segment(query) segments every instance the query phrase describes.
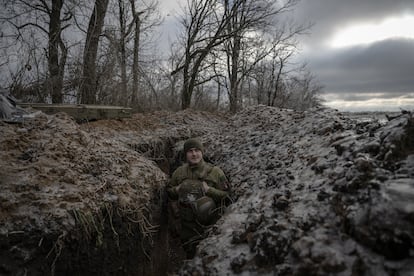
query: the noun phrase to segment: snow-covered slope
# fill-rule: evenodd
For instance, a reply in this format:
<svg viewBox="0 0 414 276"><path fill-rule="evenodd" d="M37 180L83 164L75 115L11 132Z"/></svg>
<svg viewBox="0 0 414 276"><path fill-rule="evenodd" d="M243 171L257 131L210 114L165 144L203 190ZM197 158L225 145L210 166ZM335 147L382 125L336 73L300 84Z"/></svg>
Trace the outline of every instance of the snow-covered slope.
<svg viewBox="0 0 414 276"><path fill-rule="evenodd" d="M414 275L414 121L410 114L403 114L384 125L376 121L358 122L329 109L318 109L302 112L260 106L247 109L234 116L219 136L204 136L209 148L209 157L222 166L231 179L236 200L209 235L200 245L197 257L185 265L181 272L189 275L196 271L202 275L226 275L230 274L257 275Z"/></svg>

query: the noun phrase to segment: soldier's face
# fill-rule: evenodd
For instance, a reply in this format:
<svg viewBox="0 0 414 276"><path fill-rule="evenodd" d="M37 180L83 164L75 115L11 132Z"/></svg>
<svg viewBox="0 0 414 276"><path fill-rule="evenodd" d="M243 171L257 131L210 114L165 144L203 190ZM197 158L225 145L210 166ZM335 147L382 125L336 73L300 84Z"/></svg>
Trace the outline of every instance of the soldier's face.
<svg viewBox="0 0 414 276"><path fill-rule="evenodd" d="M191 165L195 165L199 163L202 159L203 155L201 150L196 148L191 148L186 152L186 156L187 162Z"/></svg>

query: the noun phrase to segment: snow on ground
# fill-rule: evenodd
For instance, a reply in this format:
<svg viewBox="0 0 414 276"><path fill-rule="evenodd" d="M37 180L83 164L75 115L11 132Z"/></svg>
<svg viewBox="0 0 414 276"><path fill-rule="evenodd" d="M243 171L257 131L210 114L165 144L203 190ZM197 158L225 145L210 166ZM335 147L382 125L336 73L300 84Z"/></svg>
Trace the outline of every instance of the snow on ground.
<svg viewBox="0 0 414 276"><path fill-rule="evenodd" d="M157 112L145 115L137 114L131 119L98 121L79 125L63 114L51 115L42 114L22 124L0 123L0 182L2 187L0 206L0 241L4 249L0 256L0 271L25 272L14 267L19 265L30 272L37 255L42 256L34 244L46 251L51 250L56 258L45 261L57 269L68 269L59 260L70 262L71 254L59 254L66 244L77 238L70 235L76 228L86 225L86 232L94 237L93 242L99 241L98 229L93 229L93 219L85 220L85 214L99 215L100 210L109 206L121 212L117 216L141 220L141 232L147 230L155 235L162 227L154 227L160 219L160 195L170 173L180 162L179 148L188 137L200 137L206 147L206 159L222 167L233 185L233 203L215 226L210 229L209 237L200 243L196 258L185 262L179 273L197 275L390 275L412 275L414 271L414 209L413 205L414 185L414 123L410 113L393 116L389 122L374 120L357 120L328 108L320 108L302 112L263 106L246 109L231 117L190 110L178 112ZM103 216L110 233L110 239L129 231L121 219L113 229L111 208ZM110 254L131 254L118 241ZM124 273L131 272L124 260L113 260L115 267L123 266ZM56 243L42 244L41 240L52 232ZM25 244L24 239L35 232L37 240ZM154 241L153 248L166 246L165 240ZM85 267L99 268L103 261L97 254L97 263ZM85 269L72 260L73 266ZM145 250L139 254L151 254Z"/></svg>
<svg viewBox="0 0 414 276"><path fill-rule="evenodd" d="M222 135L212 137L204 136L207 143L210 157L222 166L231 179L236 200L211 233L200 245L198 257L186 264L182 270L183 274L198 272L204 275L240 274L245 275L365 275L387 275L395 273L410 275L414 273L413 251L414 229L412 197L414 190L414 122L410 114L397 117L384 126L378 121L357 121L329 109L318 109L302 112L261 106L247 109L231 118Z"/></svg>

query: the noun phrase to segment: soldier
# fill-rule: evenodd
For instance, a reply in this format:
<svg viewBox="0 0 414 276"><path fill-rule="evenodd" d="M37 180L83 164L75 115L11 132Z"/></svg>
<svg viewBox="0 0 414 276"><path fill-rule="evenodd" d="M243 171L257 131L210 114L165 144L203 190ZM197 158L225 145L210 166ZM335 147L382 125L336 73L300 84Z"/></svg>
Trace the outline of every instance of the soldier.
<svg viewBox="0 0 414 276"><path fill-rule="evenodd" d="M180 237L188 258L192 258L194 256L197 244L202 239L206 228L216 222L219 217L226 198L228 197L230 189L228 181L225 175L221 169L211 164L204 161L203 157L204 149L202 143L197 139L188 139L184 144L184 152L186 159L186 163L175 170L172 176L168 189L168 194L171 199L178 200L178 211L181 221Z"/></svg>

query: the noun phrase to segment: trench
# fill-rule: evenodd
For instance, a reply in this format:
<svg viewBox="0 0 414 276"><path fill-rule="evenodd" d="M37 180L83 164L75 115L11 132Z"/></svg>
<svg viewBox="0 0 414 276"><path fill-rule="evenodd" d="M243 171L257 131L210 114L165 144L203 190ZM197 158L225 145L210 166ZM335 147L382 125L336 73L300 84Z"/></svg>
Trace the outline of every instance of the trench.
<svg viewBox="0 0 414 276"><path fill-rule="evenodd" d="M77 247L77 251L69 249L69 256L62 256L61 260L71 260L69 263L65 261L56 264L56 275L158 275L166 275L176 272L181 266L185 258L185 253L180 243L178 222L168 210L169 204L165 188L157 194L152 195L148 215L157 227L155 234L150 238L145 236L137 225L130 224L126 218L114 213L110 214L106 213L106 219L103 224L103 245L99 251L96 246L100 237L96 236L87 243L77 246L75 241L73 249ZM171 176L173 172L182 162L183 158L182 153L174 150L177 141L169 137L163 140L159 139L155 141L127 145L128 146L155 163L166 175ZM70 262L77 265L71 266Z"/></svg>
<svg viewBox="0 0 414 276"><path fill-rule="evenodd" d="M8 234L8 236L0 235L0 275L167 275L174 272L182 266L185 255L180 243L174 223L174 219L170 217L165 191L160 191L150 195L151 201L147 214L158 227L155 233L150 237L135 223L131 223L127 214L117 212L119 205L106 206L96 214L73 214L76 219L76 229L68 233L40 233L33 229L25 229ZM148 159L154 161L163 172L170 175L180 163L182 156L176 149L176 145L187 137L165 137L161 139L142 141L127 145ZM358 240L358 234L362 238L360 242L370 248L385 256L390 252L395 253L391 246L400 243L388 231L388 224L381 233L379 227L362 227L356 220L349 222L354 229L363 229L357 233L345 229L345 233ZM407 131L408 135L399 136L391 142L384 153L388 153L388 147L393 146L394 154L387 159L392 166L403 164L399 161L414 151L414 126L410 124ZM411 253L408 248L409 243L402 234L403 254L397 258L402 258ZM353 206L362 207L350 201L344 201L344 207ZM340 209L336 215L339 219L344 218L346 214ZM308 231L306 223L317 224L310 219L304 221L304 230ZM355 198L354 194L348 194L342 197L347 200ZM263 255L264 263L258 265L267 266L268 257ZM384 234L383 242L378 242L377 236ZM251 219L253 225L257 225L254 214ZM268 262L279 262L274 255L268 255L275 259ZM313 265L319 264L311 262L308 267L313 271ZM268 242L261 244L265 249L269 248ZM234 266L237 270L238 263L234 262ZM408 171L407 175L411 175L412 171ZM275 170L274 166L267 168ZM371 206L365 206L370 211ZM340 176L333 176L340 180ZM283 244L282 248L289 248ZM373 237L372 241L367 239ZM261 250L260 245L257 250Z"/></svg>
<svg viewBox="0 0 414 276"><path fill-rule="evenodd" d="M0 236L0 275L167 275L173 273L179 269L185 257L180 241L174 220L169 212L166 191L165 189L150 195L150 204L146 215L156 228L151 235L146 234L140 225L131 221L127 213L121 211L115 203L105 206L95 213L77 213L69 211L75 221L75 227L68 232L51 231L47 234L36 229L28 229ZM170 176L180 162L181 156L173 151L175 141L170 138L165 141L160 140L155 143L144 143L129 146L156 163L163 172Z"/></svg>
<svg viewBox="0 0 414 276"><path fill-rule="evenodd" d="M85 241L81 236L75 237L66 251L61 252L57 262L53 265L54 258L48 258L48 266L54 266L55 275L165 275L176 272L183 263L185 256L175 229L174 220L169 213L165 190L153 195L149 214L159 227L155 235L150 239L146 239L139 227L129 225L125 217L103 212L102 216L104 220L103 225L103 243L99 244L102 239L98 234ZM163 172L169 175L181 164L182 154L176 151L176 144L186 137L157 139L150 142L142 142L128 145L148 159L154 161ZM409 124L408 137L404 136L398 145L394 155L390 160L394 161L400 159L403 154L412 153L414 144L412 138L413 126ZM50 241L46 249L52 246ZM56 240L57 236L50 240ZM368 244L369 247L376 247Z"/></svg>
<svg viewBox="0 0 414 276"><path fill-rule="evenodd" d="M148 264L150 275L166 275L176 272L181 266L185 258L185 253L181 245L179 234L179 223L169 210L170 206L166 190L162 190L158 198L160 200L154 203L151 209L153 218L159 226L159 230L154 239L150 260ZM181 151L175 151L177 140L172 138L165 138L164 140L158 139L155 141L129 145L133 149L150 160L154 161L161 170L170 177L176 168L182 164L183 156Z"/></svg>

